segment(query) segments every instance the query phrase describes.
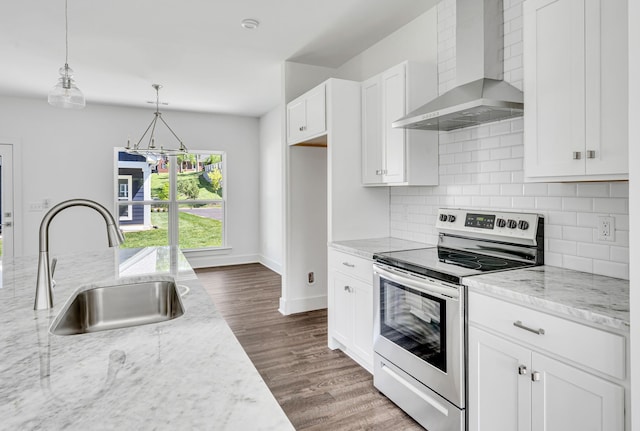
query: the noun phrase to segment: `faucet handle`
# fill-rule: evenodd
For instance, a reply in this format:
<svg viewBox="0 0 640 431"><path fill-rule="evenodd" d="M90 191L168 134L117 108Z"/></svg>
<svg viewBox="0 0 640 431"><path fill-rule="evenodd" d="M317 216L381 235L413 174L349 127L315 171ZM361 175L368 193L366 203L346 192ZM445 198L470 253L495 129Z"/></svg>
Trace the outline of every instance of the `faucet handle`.
<svg viewBox="0 0 640 431"><path fill-rule="evenodd" d="M55 287L56 283L53 279L57 263L57 258L53 258L51 261L50 267L51 279L51 283L52 287Z"/></svg>

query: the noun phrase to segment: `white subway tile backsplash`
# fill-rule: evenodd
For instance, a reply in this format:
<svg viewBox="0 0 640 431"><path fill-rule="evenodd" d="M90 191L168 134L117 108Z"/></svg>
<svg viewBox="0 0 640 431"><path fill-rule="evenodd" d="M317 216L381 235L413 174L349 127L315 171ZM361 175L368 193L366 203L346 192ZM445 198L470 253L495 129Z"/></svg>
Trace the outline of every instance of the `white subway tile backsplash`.
<svg viewBox="0 0 640 431"><path fill-rule="evenodd" d="M629 198L629 182L611 182L610 185L610 197L615 198Z"/></svg>
<svg viewBox="0 0 640 431"><path fill-rule="evenodd" d="M485 196L496 196L500 195L500 185L498 184L485 184L481 185L481 194Z"/></svg>
<svg viewBox="0 0 640 431"><path fill-rule="evenodd" d="M508 120L504 120L506 121L494 122L496 123L491 123L490 128L490 135L493 136L499 135L511 132L511 126Z"/></svg>
<svg viewBox="0 0 640 431"><path fill-rule="evenodd" d="M548 244L549 250L553 250L554 252L563 254L564 255L570 255L575 256L577 252L577 244L575 241L571 241L558 239L550 238Z"/></svg>
<svg viewBox="0 0 640 431"><path fill-rule="evenodd" d="M562 226L553 225L545 224L544 229L544 234L545 238L550 239L550 238L557 239L562 239Z"/></svg>
<svg viewBox="0 0 640 431"><path fill-rule="evenodd" d="M494 196L490 198L490 206L495 209L498 210L511 210L512 208L512 198L510 197L498 196Z"/></svg>
<svg viewBox="0 0 640 431"><path fill-rule="evenodd" d="M497 137L489 137L480 139L479 143L480 147L480 149L489 149L496 148L500 146L500 138L496 136Z"/></svg>
<svg viewBox="0 0 640 431"><path fill-rule="evenodd" d="M513 209L516 210L523 210L523 211L535 209L535 197L513 197L512 200Z"/></svg>
<svg viewBox="0 0 640 431"><path fill-rule="evenodd" d="M522 196L523 194L523 185L521 184L502 184L500 189L501 193L501 195L506 196Z"/></svg>
<svg viewBox="0 0 640 431"><path fill-rule="evenodd" d="M544 183L530 183L524 184L523 191L524 196L547 196L548 192L548 185Z"/></svg>
<svg viewBox="0 0 640 431"><path fill-rule="evenodd" d="M563 265L563 255L559 253L545 251L545 257L544 255L545 265L546 265L562 267Z"/></svg>
<svg viewBox="0 0 640 431"><path fill-rule="evenodd" d="M577 183L577 197L609 197L610 188L608 183Z"/></svg>
<svg viewBox="0 0 640 431"><path fill-rule="evenodd" d="M521 171L523 168L523 158L510 158L512 159L508 159L500 160L500 169L503 171Z"/></svg>
<svg viewBox="0 0 640 431"><path fill-rule="evenodd" d="M577 198L567 197L563 199L563 210L568 211L579 211L583 212L588 211L593 211L593 199L587 198Z"/></svg>
<svg viewBox="0 0 640 431"><path fill-rule="evenodd" d="M576 256L566 255L563 258L563 266L566 268L578 271L593 272L593 260L589 258L580 257Z"/></svg>
<svg viewBox="0 0 640 431"><path fill-rule="evenodd" d="M484 196L479 196L475 195L477 196L472 196L471 206L475 208L490 208L491 201L490 197Z"/></svg>
<svg viewBox="0 0 640 431"><path fill-rule="evenodd" d="M509 183L511 178L511 174L508 172L494 172L490 174L490 183L495 184L500 184Z"/></svg>
<svg viewBox="0 0 640 431"><path fill-rule="evenodd" d="M577 243L577 255L588 258L599 259L604 260L608 260L610 255L610 248L609 246L590 243Z"/></svg>
<svg viewBox="0 0 640 431"><path fill-rule="evenodd" d="M625 247L612 246L610 249L610 255L608 260L623 263L629 263L629 249ZM607 260L606 258L602 260Z"/></svg>
<svg viewBox="0 0 640 431"><path fill-rule="evenodd" d="M556 196L571 197L576 196L577 192L576 191L576 184L566 183L549 183L548 186L548 196Z"/></svg>
<svg viewBox="0 0 640 431"><path fill-rule="evenodd" d="M396 237L432 243L437 242L437 232L434 227L438 207L465 207L495 210L518 210L540 213L545 217L545 264L628 279L629 249L628 182L576 183L526 183L523 169L524 146L523 141L523 117L449 132L440 132L440 185L433 187L391 187L391 234ZM503 0L504 14L504 79L521 90L523 79L522 54L522 0ZM438 73L440 95L456 85L455 36L455 0L443 0L438 3ZM612 215L615 219L615 242L597 240L597 215ZM416 196L424 199L403 199L410 196Z"/></svg>
<svg viewBox="0 0 640 431"><path fill-rule="evenodd" d="M480 162L480 172L495 172L500 171L500 161L498 160L489 160L491 161L486 161Z"/></svg>
<svg viewBox="0 0 640 431"><path fill-rule="evenodd" d="M627 264L603 260L593 260L593 273L619 278L628 279L629 277L629 265Z"/></svg>
<svg viewBox="0 0 640 431"><path fill-rule="evenodd" d="M594 211L607 213L614 214L628 214L629 210L628 205L628 199L618 198L610 198L602 199L596 198L598 199L594 199Z"/></svg>
<svg viewBox="0 0 640 431"><path fill-rule="evenodd" d="M493 160L511 159L511 149L512 148L508 147L506 148L502 148L494 149L490 150L490 158Z"/></svg>
<svg viewBox="0 0 640 431"><path fill-rule="evenodd" d="M562 210L562 198L558 197L536 197L536 208L540 210Z"/></svg>

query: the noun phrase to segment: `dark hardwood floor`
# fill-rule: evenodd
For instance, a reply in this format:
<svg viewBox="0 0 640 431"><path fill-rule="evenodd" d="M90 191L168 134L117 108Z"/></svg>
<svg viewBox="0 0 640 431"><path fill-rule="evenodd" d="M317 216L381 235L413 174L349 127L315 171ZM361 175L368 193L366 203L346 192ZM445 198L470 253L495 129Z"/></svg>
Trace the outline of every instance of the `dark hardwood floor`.
<svg viewBox="0 0 640 431"><path fill-rule="evenodd" d="M201 269L196 271L200 280L279 403L297 430L422 430L420 426L374 388L371 375L339 350L333 351L327 347L327 311L321 310L286 316L277 312L281 286L280 276L260 264L243 265Z"/></svg>

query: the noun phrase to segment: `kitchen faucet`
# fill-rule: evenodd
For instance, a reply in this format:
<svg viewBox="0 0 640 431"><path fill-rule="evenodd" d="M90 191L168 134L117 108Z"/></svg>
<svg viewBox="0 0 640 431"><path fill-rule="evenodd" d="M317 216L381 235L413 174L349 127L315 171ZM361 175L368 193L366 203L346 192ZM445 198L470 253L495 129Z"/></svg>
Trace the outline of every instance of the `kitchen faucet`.
<svg viewBox="0 0 640 431"><path fill-rule="evenodd" d="M105 207L94 201L86 199L71 199L60 203L51 208L45 215L41 223L39 233L39 256L34 310L38 310L49 309L53 307L52 278L49 257L49 226L53 218L62 211L68 208L76 206L83 206L94 209L101 214L105 221L107 229L108 243L110 247L118 246L124 242L124 237L121 231L117 227L113 216Z"/></svg>

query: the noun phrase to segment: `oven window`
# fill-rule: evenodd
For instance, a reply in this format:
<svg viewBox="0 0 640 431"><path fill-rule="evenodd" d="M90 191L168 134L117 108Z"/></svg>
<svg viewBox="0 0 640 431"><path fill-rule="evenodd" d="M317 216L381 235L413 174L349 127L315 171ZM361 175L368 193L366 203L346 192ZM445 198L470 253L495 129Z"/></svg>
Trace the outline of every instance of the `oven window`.
<svg viewBox="0 0 640 431"><path fill-rule="evenodd" d="M446 373L446 301L388 280L380 277L380 334L397 345L441 370Z"/></svg>

